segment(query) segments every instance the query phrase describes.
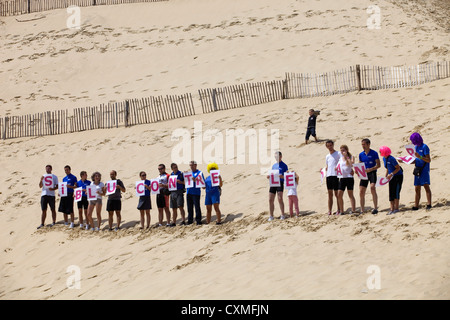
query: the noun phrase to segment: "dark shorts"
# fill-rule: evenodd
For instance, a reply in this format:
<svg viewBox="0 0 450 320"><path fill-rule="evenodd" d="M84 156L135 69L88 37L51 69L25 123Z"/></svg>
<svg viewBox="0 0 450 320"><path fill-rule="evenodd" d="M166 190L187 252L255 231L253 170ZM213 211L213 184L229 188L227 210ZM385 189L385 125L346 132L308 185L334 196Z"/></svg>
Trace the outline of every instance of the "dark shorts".
<svg viewBox="0 0 450 320"><path fill-rule="evenodd" d="M165 208L165 207L169 208L169 196L167 196L163 194L159 193L161 194L157 194L156 198L157 204L157 208Z"/></svg>
<svg viewBox="0 0 450 320"><path fill-rule="evenodd" d="M354 179L353 177L349 177L347 178L340 178L339 180L339 184L338 189L344 191L345 191L346 187L349 190L353 190L354 188Z"/></svg>
<svg viewBox="0 0 450 320"><path fill-rule="evenodd" d="M284 184L283 181L279 187L270 187L269 192L269 193L276 194L278 192L283 192L284 190Z"/></svg>
<svg viewBox="0 0 450 320"><path fill-rule="evenodd" d="M113 211L121 211L121 207L122 201L119 199L108 199L107 202L106 211L110 212Z"/></svg>
<svg viewBox="0 0 450 320"><path fill-rule="evenodd" d="M50 209L53 210L55 209L55 196L51 196L45 195L43 196L41 196L41 208L43 211L48 209L47 208L49 205L50 207Z"/></svg>
<svg viewBox="0 0 450 320"><path fill-rule="evenodd" d="M309 138L312 134L313 137L316 137L316 128L314 127L308 127L306 132L305 139L305 140L309 140Z"/></svg>
<svg viewBox="0 0 450 320"><path fill-rule="evenodd" d="M151 208L151 200L150 196L140 196L139 198L139 202L137 208L139 210L150 210Z"/></svg>
<svg viewBox="0 0 450 320"><path fill-rule="evenodd" d="M374 183L374 185L377 181L377 172L375 171L374 171L367 173L368 179L369 180L365 180L361 179L360 182L360 186L367 188L369 183Z"/></svg>
<svg viewBox="0 0 450 320"><path fill-rule="evenodd" d="M59 206L58 211L63 213L66 214L72 214L74 213L73 204L74 206L74 201L73 194L69 194L65 197L61 197Z"/></svg>
<svg viewBox="0 0 450 320"><path fill-rule="evenodd" d="M83 209L87 210L89 203L87 199L87 196L83 196L81 200L77 202L77 206L79 210L80 209L85 208Z"/></svg>
<svg viewBox="0 0 450 320"><path fill-rule="evenodd" d="M177 208L184 207L184 194L183 190L175 190L177 191L172 191L170 195L170 208Z"/></svg>
<svg viewBox="0 0 450 320"><path fill-rule="evenodd" d="M403 174L399 175L397 175L393 176L391 180L389 182L389 201L393 201L396 199L400 199L400 193L402 185L403 179Z"/></svg>
<svg viewBox="0 0 450 320"><path fill-rule="evenodd" d="M326 182L328 191L329 190L333 190L337 191L339 187L339 178L338 180L337 176L329 176L327 177L326 178Z"/></svg>

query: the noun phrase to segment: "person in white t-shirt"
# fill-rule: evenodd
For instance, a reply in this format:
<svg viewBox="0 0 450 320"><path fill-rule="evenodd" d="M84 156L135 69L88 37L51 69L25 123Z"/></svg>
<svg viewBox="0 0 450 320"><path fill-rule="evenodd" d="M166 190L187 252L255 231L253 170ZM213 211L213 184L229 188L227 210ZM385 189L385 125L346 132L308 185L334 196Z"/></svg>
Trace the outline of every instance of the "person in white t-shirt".
<svg viewBox="0 0 450 320"><path fill-rule="evenodd" d="M347 188L348 194L351 204L352 209L352 213L356 213L356 204L355 199L353 194L354 184L354 174L353 165L356 159L350 153L347 145L342 145L340 148L340 152L341 156L338 164L337 173L339 178L338 195L338 207L339 213L344 214L344 208L343 195L346 188Z"/></svg>
<svg viewBox="0 0 450 320"><path fill-rule="evenodd" d="M52 218L53 222L52 222L51 226L55 225L56 221L55 197L55 192L58 188L58 179L56 175L52 174L52 166L48 164L45 168L46 172L46 176L42 175L39 183L39 187L42 188L41 197L41 208L42 212L41 219L41 224L36 228L39 229L44 226L48 205L52 212ZM47 179L52 180L52 186L48 188L44 187L44 178Z"/></svg>
<svg viewBox="0 0 450 320"><path fill-rule="evenodd" d="M291 219L293 216L293 212L294 206L296 211L296 216L298 217L300 216L298 200L297 192L297 188L299 179L299 177L297 173L295 173L295 183L294 181L295 188L289 188L288 191L289 211ZM293 170L289 171L292 172L293 172Z"/></svg>
<svg viewBox="0 0 450 320"><path fill-rule="evenodd" d="M102 198L106 193L106 189L104 184L101 180L101 174L98 172L94 172L91 177L92 183L90 184L96 186L97 200L89 200L88 212L87 217L89 225L86 225L86 230L88 230L90 225L93 231L100 231L101 220ZM94 230L94 224L92 215L95 207L96 211L97 217L97 222L98 226Z"/></svg>
<svg viewBox="0 0 450 320"><path fill-rule="evenodd" d="M333 194L338 200L338 191L339 181L337 177L336 168L340 158L340 153L334 149L334 142L331 140L326 140L326 147L329 151L326 157L326 181L328 193L328 215L332 215L333 198ZM336 213L339 212L339 206L338 209Z"/></svg>

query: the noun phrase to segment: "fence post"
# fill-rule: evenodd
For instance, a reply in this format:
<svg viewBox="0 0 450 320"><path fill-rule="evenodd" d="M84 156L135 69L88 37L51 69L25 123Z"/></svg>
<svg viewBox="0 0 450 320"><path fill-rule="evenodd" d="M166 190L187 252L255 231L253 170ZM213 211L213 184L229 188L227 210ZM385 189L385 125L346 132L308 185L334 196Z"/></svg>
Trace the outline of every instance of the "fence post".
<svg viewBox="0 0 450 320"><path fill-rule="evenodd" d="M4 120L3 135L3 140L5 140L6 139L7 127L9 121L9 117L6 116Z"/></svg>
<svg viewBox="0 0 450 320"><path fill-rule="evenodd" d="M361 85L361 78L360 65L358 65L360 64L356 65L356 71L357 83L358 91L361 91L362 90Z"/></svg>
<svg viewBox="0 0 450 320"><path fill-rule="evenodd" d="M127 99L125 102L125 119L124 117L125 127L129 126L128 125L129 109L129 102Z"/></svg>
<svg viewBox="0 0 450 320"><path fill-rule="evenodd" d="M287 80L282 80L282 95L281 99L288 99L288 89Z"/></svg>
<svg viewBox="0 0 450 320"><path fill-rule="evenodd" d="M218 90L214 89L212 91L212 99L214 110L215 111L217 111L217 104L216 97L217 91Z"/></svg>

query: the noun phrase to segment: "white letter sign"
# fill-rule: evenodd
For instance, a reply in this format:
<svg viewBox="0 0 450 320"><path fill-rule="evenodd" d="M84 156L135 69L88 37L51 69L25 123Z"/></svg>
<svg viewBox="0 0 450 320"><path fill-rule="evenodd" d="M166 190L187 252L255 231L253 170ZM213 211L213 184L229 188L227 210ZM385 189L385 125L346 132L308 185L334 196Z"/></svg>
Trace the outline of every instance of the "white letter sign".
<svg viewBox="0 0 450 320"><path fill-rule="evenodd" d="M152 179L150 185L151 189L151 193L154 194L158 194L160 193L159 180L160 179Z"/></svg>
<svg viewBox="0 0 450 320"><path fill-rule="evenodd" d="M356 163L352 165L354 166L353 167L355 172L360 179L364 180L368 180L367 172L366 171L365 164L363 163Z"/></svg>
<svg viewBox="0 0 450 320"><path fill-rule="evenodd" d="M168 190L171 191L176 191L177 189L177 178L179 178L175 175L171 175L168 180Z"/></svg>
<svg viewBox="0 0 450 320"><path fill-rule="evenodd" d="M74 201L77 202L81 201L82 199L82 192L83 188L81 187L74 189Z"/></svg>
<svg viewBox="0 0 450 320"><path fill-rule="evenodd" d="M409 144L405 146L405 148L408 154L413 157L415 158L415 146L413 144Z"/></svg>
<svg viewBox="0 0 450 320"><path fill-rule="evenodd" d="M205 181L204 180L203 173L200 171L195 179L195 184L196 184L195 188L199 188L206 187Z"/></svg>
<svg viewBox="0 0 450 320"><path fill-rule="evenodd" d="M279 174L279 170L271 170L270 169L269 174L270 187L277 187L281 186Z"/></svg>
<svg viewBox="0 0 450 320"><path fill-rule="evenodd" d="M194 186L193 175L192 171L188 171L190 172L184 172L185 186L185 188L193 188Z"/></svg>
<svg viewBox="0 0 450 320"><path fill-rule="evenodd" d="M391 176L391 178L383 177L379 177L377 178L376 187L381 187L388 184L389 182L392 178Z"/></svg>
<svg viewBox="0 0 450 320"><path fill-rule="evenodd" d="M43 184L43 188L46 189L53 188L54 185L53 176L52 174L46 174L44 175Z"/></svg>
<svg viewBox="0 0 450 320"><path fill-rule="evenodd" d="M214 187L220 186L220 177L219 179L220 174L220 170L210 170L211 182L211 186Z"/></svg>
<svg viewBox="0 0 450 320"><path fill-rule="evenodd" d="M294 189L295 187L295 172L286 172L284 173L285 187L287 189Z"/></svg>
<svg viewBox="0 0 450 320"><path fill-rule="evenodd" d="M87 199L90 201L92 201L97 199L97 196L96 185L88 185L87 187L86 185L86 189Z"/></svg>
<svg viewBox="0 0 450 320"><path fill-rule="evenodd" d="M62 197L66 197L68 193L67 190L67 182L61 182L58 186L58 191L60 196Z"/></svg>
<svg viewBox="0 0 450 320"><path fill-rule="evenodd" d="M106 181L106 195L110 195L115 193L117 186L117 180Z"/></svg>
<svg viewBox="0 0 450 320"><path fill-rule="evenodd" d="M144 196L145 194L145 180L139 180L141 181L136 181L135 186L136 184L136 196Z"/></svg>

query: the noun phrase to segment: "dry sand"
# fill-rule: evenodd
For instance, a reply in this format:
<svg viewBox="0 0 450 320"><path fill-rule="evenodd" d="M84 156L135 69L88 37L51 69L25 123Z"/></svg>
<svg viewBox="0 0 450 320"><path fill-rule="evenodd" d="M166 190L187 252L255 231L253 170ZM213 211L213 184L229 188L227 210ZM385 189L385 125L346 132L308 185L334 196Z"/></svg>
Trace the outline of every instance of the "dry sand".
<svg viewBox="0 0 450 320"><path fill-rule="evenodd" d="M415 87L345 94L328 97L284 101L147 125L53 136L1 141L0 230L1 253L0 298L5 299L445 299L450 298L449 265L449 178L446 168L450 152L445 146L450 137L448 95L450 80L446 79ZM0 104L1 116L99 104L107 101L161 94L193 92L200 88L255 81L281 79L285 72L323 72L359 63L378 65L414 64L448 58L448 33L434 21L386 2L379 3L383 14L381 30L370 32L365 28L367 2L347 1L343 4L332 1L281 1L255 0L226 2L196 0L90 8L82 8L82 30L74 33L65 28L66 11L62 10L41 13L45 18L29 22L16 22L29 16L1 18L0 57ZM302 218L268 222L268 184L260 169L266 165L219 164L224 182L221 202L225 224L139 230L139 215L133 187L141 169L156 178L158 163L170 164L172 150L177 142L171 141L173 130L183 127L193 132L194 121L201 121L204 129L277 129L280 133L280 146L286 163L300 174L299 196ZM360 216L326 216L326 187L320 184L319 169L324 165L326 150L323 139L335 139L337 146L346 143L354 154L361 152L360 139L370 137L374 149L387 144L396 156L403 154L410 134L419 130L432 151L431 184L434 208L430 211L411 211L414 199L412 166L402 165L405 170L400 214L386 216L389 206L387 188L378 189L380 212L376 217L368 213ZM93 233L64 227L59 212L56 226L35 230L40 222L40 190L37 185L47 162L52 164L56 175L62 180L64 165L70 164L75 175L82 171L101 171L105 182L111 169L115 169L127 188L123 201L123 228L117 232L107 232L107 214L103 212L103 231ZM303 145L308 108L319 109L318 134L321 142ZM67 289L67 267L77 265L81 272L81 289ZM380 267L381 289L367 289L368 266ZM157 222L157 209L152 209L152 226ZM370 208L372 201L368 193L365 204ZM207 170L204 161L198 169ZM345 194L345 207L350 208Z"/></svg>

